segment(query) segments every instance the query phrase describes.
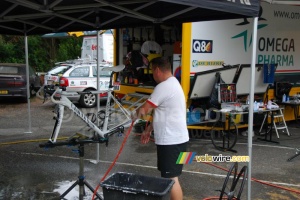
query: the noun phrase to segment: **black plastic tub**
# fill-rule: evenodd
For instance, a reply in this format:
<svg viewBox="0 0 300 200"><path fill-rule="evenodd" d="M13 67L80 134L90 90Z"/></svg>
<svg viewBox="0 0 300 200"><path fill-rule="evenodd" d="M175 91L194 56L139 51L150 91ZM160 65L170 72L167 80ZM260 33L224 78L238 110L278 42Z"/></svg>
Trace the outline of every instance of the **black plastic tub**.
<svg viewBox="0 0 300 200"><path fill-rule="evenodd" d="M174 183L172 179L144 176L131 173L118 172L113 174L100 184L103 190L104 200L170 200L170 191Z"/></svg>

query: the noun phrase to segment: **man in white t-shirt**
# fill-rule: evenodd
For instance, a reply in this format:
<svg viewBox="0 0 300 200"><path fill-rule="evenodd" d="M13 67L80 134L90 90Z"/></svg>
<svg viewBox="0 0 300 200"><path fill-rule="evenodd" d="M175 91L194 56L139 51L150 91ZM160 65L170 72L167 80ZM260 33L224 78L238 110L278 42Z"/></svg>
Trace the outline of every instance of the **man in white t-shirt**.
<svg viewBox="0 0 300 200"><path fill-rule="evenodd" d="M159 57L152 60L152 71L154 80L158 83L150 97L137 111L133 117L133 121L142 115L146 115L150 113L154 110L153 121L141 135L141 141L144 145L149 142L150 136L153 129L154 129L154 135L155 143L157 146L157 165L162 177L173 179L175 182L171 190L171 200L183 200L183 195L182 190L179 182L178 177L182 172L183 164L176 164L180 152L186 152L187 144L189 139L186 121L186 103L183 91L181 86L177 79L172 74L171 69L171 65L167 58Z"/></svg>

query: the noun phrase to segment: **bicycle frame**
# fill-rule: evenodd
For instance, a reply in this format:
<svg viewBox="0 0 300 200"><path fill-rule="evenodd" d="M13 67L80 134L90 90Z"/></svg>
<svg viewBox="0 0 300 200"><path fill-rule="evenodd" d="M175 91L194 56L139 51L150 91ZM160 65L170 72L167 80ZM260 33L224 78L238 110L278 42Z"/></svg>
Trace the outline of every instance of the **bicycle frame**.
<svg viewBox="0 0 300 200"><path fill-rule="evenodd" d="M64 95L62 89L58 88L56 90L51 97L52 102L58 105L58 109L57 113L56 122L53 131L49 140L50 142L55 143L56 141L62 124L64 112L64 107L68 107L72 111L81 119L102 138L106 138L112 133L120 127L130 122L131 121L130 112L124 108L118 100L112 95L113 89L112 82L113 72L119 72L125 68L122 66L115 67L106 67L101 70L110 70L112 71L109 88L107 91L108 95L105 110L105 115L104 122L102 130L95 124L80 110ZM111 106L109 105L112 99L119 107L124 115L125 115L126 119L120 123L108 129L108 120L110 113L109 111ZM90 91L94 94L99 94L99 91Z"/></svg>

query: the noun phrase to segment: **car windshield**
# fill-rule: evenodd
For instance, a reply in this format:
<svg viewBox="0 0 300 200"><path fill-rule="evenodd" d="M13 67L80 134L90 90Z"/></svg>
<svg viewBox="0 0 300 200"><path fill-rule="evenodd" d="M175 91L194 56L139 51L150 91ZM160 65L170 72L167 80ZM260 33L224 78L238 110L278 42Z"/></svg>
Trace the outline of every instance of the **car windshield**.
<svg viewBox="0 0 300 200"><path fill-rule="evenodd" d="M56 67L52 69L47 73L50 74L54 75L61 74L62 74L67 71L70 67L71 66L56 66Z"/></svg>
<svg viewBox="0 0 300 200"><path fill-rule="evenodd" d="M10 66L0 66L0 74L11 74L22 75L26 73L24 72L26 72L24 67Z"/></svg>
<svg viewBox="0 0 300 200"><path fill-rule="evenodd" d="M103 66L99 66L100 68L100 72L99 70L100 77L110 77L111 73L111 71L102 71L101 68L105 67ZM97 67L95 66L93 66L93 76L96 77L97 77Z"/></svg>

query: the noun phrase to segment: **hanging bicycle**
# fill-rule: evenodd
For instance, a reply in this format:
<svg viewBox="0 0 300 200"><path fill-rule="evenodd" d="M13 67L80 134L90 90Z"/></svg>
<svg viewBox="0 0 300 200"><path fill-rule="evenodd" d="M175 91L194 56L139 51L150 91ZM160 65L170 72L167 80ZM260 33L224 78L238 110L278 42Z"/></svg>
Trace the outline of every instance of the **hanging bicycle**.
<svg viewBox="0 0 300 200"><path fill-rule="evenodd" d="M65 197L74 187L79 186L79 199L83 200L85 195L85 186L92 192L94 192L94 188L85 180L84 171L84 144L97 143L103 143L108 144L108 137L112 134L118 132L124 132L124 125L128 124L131 120L131 112L129 109L125 109L118 100L114 97L113 92L114 87L113 86L112 81L114 73L121 72L124 68L124 66L117 66L115 67L106 67L101 69L105 71L111 71L110 81L108 90L106 91L108 95L105 110L101 110L96 114L92 113L86 115L71 102L63 93L62 89L57 88L51 97L52 102L56 104L55 115L55 120L56 120L53 131L48 142L44 144L40 144L40 147L45 148L49 148L66 145L78 146L78 152L80 160L79 165L79 174L78 178L60 197L60 199L65 199ZM76 134L72 136L65 142L56 142L62 124L65 107L69 108L73 112L82 120L86 123L89 128L89 132L82 134ZM103 200L103 195L95 193L98 199ZM98 94L98 91L89 91L89 93ZM129 133L134 123L132 123L127 133ZM99 123L94 123L98 117ZM113 114L116 117L113 119Z"/></svg>
<svg viewBox="0 0 300 200"><path fill-rule="evenodd" d="M130 114L131 112L123 107L121 103L114 97L113 92L113 86L112 81L114 73L120 72L124 69L124 65L114 67L106 67L101 69L104 71L111 71L110 81L108 91L104 91L108 93L106 105L104 110L99 111L96 115L94 114L86 115L71 102L68 98L63 95L63 89L57 88L51 97L52 102L58 105L55 111L56 116L55 117L56 120L53 131L49 139L50 142L55 143L57 139L62 124L64 113L64 108L67 107L73 112L82 120L86 123L89 129L95 131L84 136L91 138L91 137L106 138L110 135L116 132L122 132L124 128L124 125L128 124L131 120ZM99 125L95 124L96 118L97 116L100 121ZM99 91L89 91L89 93L95 94L99 94ZM112 121L112 115L115 114L115 117Z"/></svg>

